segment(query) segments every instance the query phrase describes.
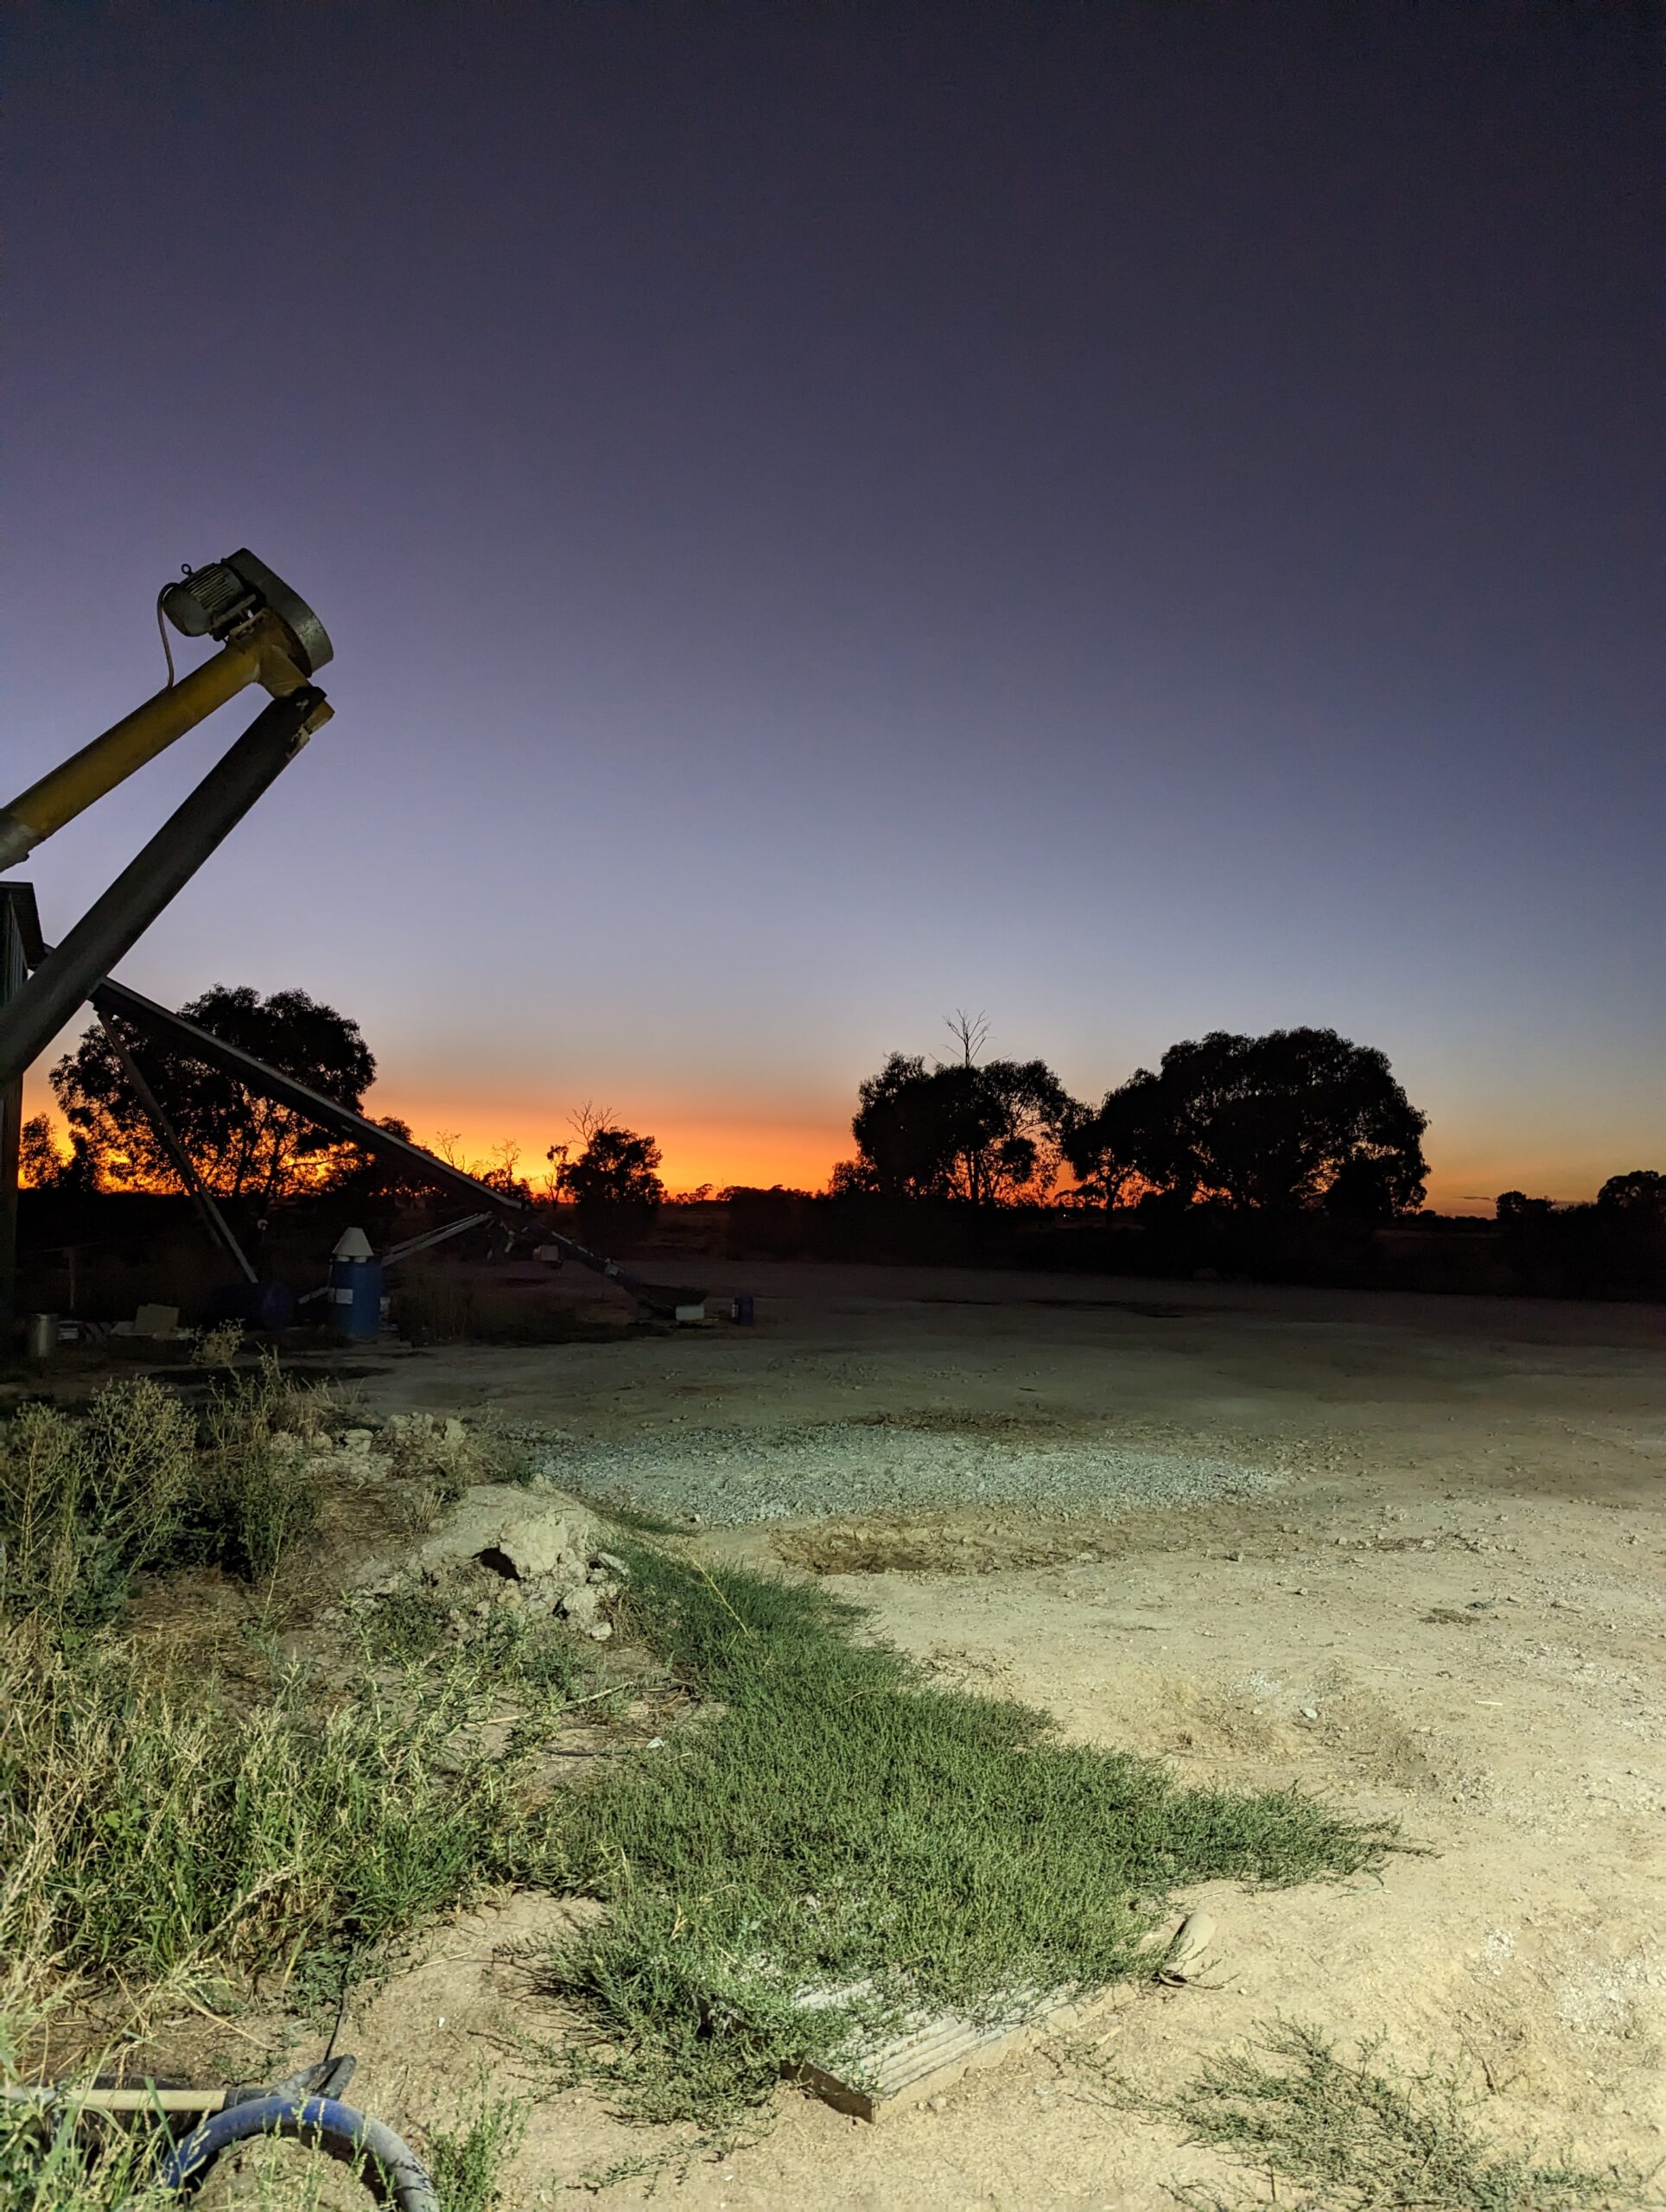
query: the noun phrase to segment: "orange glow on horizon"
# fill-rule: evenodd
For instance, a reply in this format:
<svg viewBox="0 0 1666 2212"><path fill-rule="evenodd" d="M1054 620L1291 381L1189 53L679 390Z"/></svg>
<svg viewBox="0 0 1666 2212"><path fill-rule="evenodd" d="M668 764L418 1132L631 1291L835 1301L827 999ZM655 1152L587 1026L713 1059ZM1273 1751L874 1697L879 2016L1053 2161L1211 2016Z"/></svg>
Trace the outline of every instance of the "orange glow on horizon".
<svg viewBox="0 0 1666 2212"><path fill-rule="evenodd" d="M614 1121L652 1136L661 1147L661 1176L669 1192L739 1185L823 1189L835 1163L855 1150L847 1122L702 1119L672 1120L621 1106L613 1109ZM395 1115L410 1124L415 1142L437 1151L441 1137L454 1140L457 1153L470 1164L490 1166L506 1141L520 1147L517 1171L537 1190L547 1167L545 1154L551 1143L570 1143L575 1156L582 1146L564 1117L531 1119L518 1102L496 1115L473 1100L451 1105L442 1100L383 1096L380 1088L367 1105L378 1116Z"/></svg>
<svg viewBox="0 0 1666 2212"><path fill-rule="evenodd" d="M824 1190L833 1166L855 1151L848 1116L838 1114L660 1115L651 1100L639 1105L603 1096L617 1122L654 1136L662 1148L662 1178L671 1192L735 1185ZM487 1167L506 1140L521 1147L518 1170L537 1191L550 1142L577 1142L563 1109L548 1114L524 1096L510 1096L499 1109L475 1094L453 1097L378 1084L365 1101L372 1116L395 1116L409 1123L416 1143L436 1151L441 1135L453 1135L465 1160ZM1590 1200L1606 1175L1636 1161L1559 1159L1545 1150L1487 1165L1472 1138L1454 1147L1455 1162L1436 1159L1428 1179L1427 1204L1440 1213L1491 1216L1497 1192L1518 1188L1567 1204ZM42 1073L35 1070L26 1081L24 1114L48 1114L61 1138L62 1121Z"/></svg>

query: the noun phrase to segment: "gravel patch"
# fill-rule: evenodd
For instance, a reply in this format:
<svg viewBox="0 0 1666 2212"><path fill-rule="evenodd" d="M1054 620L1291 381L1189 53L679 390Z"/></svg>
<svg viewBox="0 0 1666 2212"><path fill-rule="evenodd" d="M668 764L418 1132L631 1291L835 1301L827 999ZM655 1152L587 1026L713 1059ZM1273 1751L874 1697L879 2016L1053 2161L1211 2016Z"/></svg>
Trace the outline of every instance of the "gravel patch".
<svg viewBox="0 0 1666 2212"><path fill-rule="evenodd" d="M537 1471L567 1491L704 1525L733 1526L771 1521L987 1504L1032 1507L1053 1513L1124 1507L1191 1504L1277 1487L1279 1472L1217 1457L1180 1452L1016 1442L852 1422L785 1427L776 1430L707 1428L615 1443L571 1441L543 1453Z"/></svg>

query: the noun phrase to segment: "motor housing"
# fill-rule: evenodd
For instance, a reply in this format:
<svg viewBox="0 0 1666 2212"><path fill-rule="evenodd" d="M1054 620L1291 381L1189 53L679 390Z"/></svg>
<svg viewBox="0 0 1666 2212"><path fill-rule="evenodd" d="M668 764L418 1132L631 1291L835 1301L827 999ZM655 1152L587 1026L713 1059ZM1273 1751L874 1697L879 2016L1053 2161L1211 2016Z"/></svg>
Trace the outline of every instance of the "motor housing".
<svg viewBox="0 0 1666 2212"><path fill-rule="evenodd" d="M333 645L321 620L307 603L245 547L219 562L187 571L180 580L165 588L160 597L161 609L175 628L188 638L208 636L221 643L245 620L265 608L274 614L289 635L296 666L303 676L311 677L333 658Z"/></svg>

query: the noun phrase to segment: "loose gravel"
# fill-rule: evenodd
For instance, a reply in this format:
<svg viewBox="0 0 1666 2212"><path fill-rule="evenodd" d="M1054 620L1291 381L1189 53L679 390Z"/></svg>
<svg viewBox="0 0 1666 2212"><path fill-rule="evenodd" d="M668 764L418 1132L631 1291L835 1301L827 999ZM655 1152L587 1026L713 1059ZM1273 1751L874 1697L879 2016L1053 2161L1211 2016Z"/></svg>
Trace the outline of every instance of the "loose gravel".
<svg viewBox="0 0 1666 2212"><path fill-rule="evenodd" d="M1200 1503L1277 1487L1278 1471L1191 1453L1025 1443L854 1422L783 1427L776 1430L707 1428L618 1443L568 1441L541 1455L537 1471L561 1487L604 1504L611 1502L702 1526L735 1526L762 1522L992 1504L1059 1512Z"/></svg>

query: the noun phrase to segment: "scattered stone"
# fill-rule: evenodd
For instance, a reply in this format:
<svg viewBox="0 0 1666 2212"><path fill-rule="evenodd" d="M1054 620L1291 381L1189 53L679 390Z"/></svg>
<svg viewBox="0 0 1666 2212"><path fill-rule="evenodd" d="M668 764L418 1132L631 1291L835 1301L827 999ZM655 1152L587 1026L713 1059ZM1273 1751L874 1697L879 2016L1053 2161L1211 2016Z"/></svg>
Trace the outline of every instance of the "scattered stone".
<svg viewBox="0 0 1666 2212"><path fill-rule="evenodd" d="M1319 1717L1317 1709L1311 1706L1304 1706L1299 1708L1301 1717L1310 1721L1316 1721Z"/></svg>
<svg viewBox="0 0 1666 2212"><path fill-rule="evenodd" d="M608 1571L620 1582L629 1580L630 1571L627 1563L617 1555L607 1550L598 1550L592 1554L595 1563Z"/></svg>
<svg viewBox="0 0 1666 2212"><path fill-rule="evenodd" d="M1201 1969L1217 1936L1217 1923L1212 1915L1199 1911L1187 1914L1179 1924L1160 1969L1160 1978L1166 1981L1182 1982L1193 1979Z"/></svg>
<svg viewBox="0 0 1666 2212"><path fill-rule="evenodd" d="M849 1517L938 1506L965 1510L988 1505L1052 1512L1199 1503L1276 1488L1282 1471L1193 1452L1078 1445L1071 1441L955 1436L855 1421L785 1423L766 1430L717 1427L685 1428L676 1439L644 1433L628 1440L591 1440L542 1452L537 1463L545 1478L588 1496L620 1500L678 1518L690 1527L744 1525L831 1514Z"/></svg>

